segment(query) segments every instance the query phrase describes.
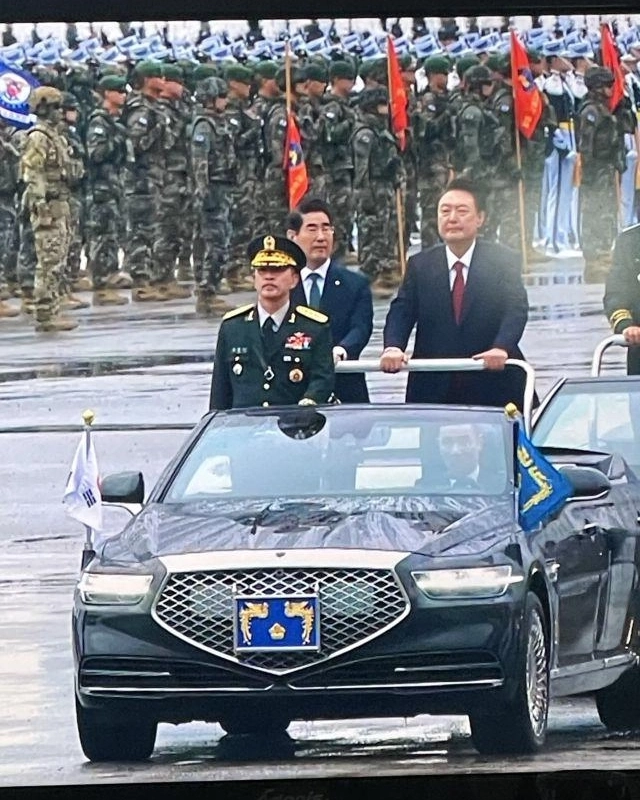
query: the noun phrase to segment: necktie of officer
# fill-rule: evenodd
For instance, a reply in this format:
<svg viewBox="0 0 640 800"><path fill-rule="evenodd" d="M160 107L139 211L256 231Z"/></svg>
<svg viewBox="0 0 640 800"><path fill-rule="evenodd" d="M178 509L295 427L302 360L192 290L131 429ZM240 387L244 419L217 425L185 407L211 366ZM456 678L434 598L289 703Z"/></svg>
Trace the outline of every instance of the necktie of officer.
<svg viewBox="0 0 640 800"><path fill-rule="evenodd" d="M274 340L275 339L274 322L273 318L269 315L264 322L261 329L265 349L268 353L270 351Z"/></svg>
<svg viewBox="0 0 640 800"><path fill-rule="evenodd" d="M455 272L455 276L452 288L452 301L454 316L457 325L460 323L465 287L463 271L465 265L461 262L457 261L453 266Z"/></svg>
<svg viewBox="0 0 640 800"><path fill-rule="evenodd" d="M311 286L309 296L309 307L320 310L321 295L318 283L321 276L312 271L308 277L311 281Z"/></svg>

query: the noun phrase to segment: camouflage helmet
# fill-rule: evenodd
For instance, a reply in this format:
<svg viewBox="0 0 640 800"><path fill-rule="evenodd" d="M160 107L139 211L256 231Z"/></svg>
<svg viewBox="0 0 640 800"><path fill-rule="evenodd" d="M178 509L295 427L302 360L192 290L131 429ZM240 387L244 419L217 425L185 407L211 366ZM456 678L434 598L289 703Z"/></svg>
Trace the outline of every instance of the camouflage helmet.
<svg viewBox="0 0 640 800"><path fill-rule="evenodd" d="M195 94L197 102L204 102L208 100L214 100L220 97L226 97L228 92L227 84L223 79L215 77L209 77L198 83Z"/></svg>
<svg viewBox="0 0 640 800"><path fill-rule="evenodd" d="M62 95L61 91L54 87L50 86L38 86L31 91L29 98L29 109L31 113L36 113L39 108L43 105L45 106L60 107L62 103Z"/></svg>
<svg viewBox="0 0 640 800"><path fill-rule="evenodd" d="M598 66L594 66L587 69L584 75L584 82L588 90L594 89L597 90L613 86L615 80L613 72L609 68Z"/></svg>
<svg viewBox="0 0 640 800"><path fill-rule="evenodd" d="M476 87L491 84L493 81L489 68L483 65L479 65L469 68L464 74L466 84L471 87Z"/></svg>

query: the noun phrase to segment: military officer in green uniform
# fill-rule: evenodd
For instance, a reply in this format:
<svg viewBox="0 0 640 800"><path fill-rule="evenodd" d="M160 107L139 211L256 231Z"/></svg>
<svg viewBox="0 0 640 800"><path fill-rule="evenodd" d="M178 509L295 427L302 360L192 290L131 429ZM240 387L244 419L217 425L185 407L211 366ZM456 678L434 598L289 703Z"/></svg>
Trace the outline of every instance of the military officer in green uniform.
<svg viewBox="0 0 640 800"><path fill-rule="evenodd" d="M284 237L267 235L258 237L249 244L247 254L253 271L258 302L229 311L223 318L217 339L209 409L293 405L313 405L330 401L334 387L334 366L331 335L328 316L314 309L290 305L290 292L298 284L300 271L305 265L307 259L299 246Z"/></svg>
<svg viewBox="0 0 640 800"><path fill-rule="evenodd" d="M621 232L616 239L612 266L605 279L604 309L614 334L622 334L629 345L627 356L627 375L640 375L640 320L640 225L634 225Z"/></svg>

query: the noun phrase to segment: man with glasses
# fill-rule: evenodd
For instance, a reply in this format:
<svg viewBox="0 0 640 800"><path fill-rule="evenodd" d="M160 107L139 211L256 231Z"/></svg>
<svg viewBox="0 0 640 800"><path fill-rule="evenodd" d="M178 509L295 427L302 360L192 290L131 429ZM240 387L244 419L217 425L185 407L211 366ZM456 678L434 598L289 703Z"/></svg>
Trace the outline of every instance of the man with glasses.
<svg viewBox="0 0 640 800"><path fill-rule="evenodd" d="M310 198L302 201L298 208L287 218L287 236L302 249L306 257L306 264L301 271L300 280L292 292L292 302L318 309L328 316L332 334L334 362L358 359L371 337L373 322L372 294L368 280L362 275L351 271L340 265L333 257L335 232L333 218L329 207L323 200ZM364 374L337 374L335 392L339 401L343 403L368 403L369 398Z"/></svg>
<svg viewBox="0 0 640 800"><path fill-rule="evenodd" d="M258 302L235 309L224 316L217 339L210 398L210 409L322 404L331 401L334 386L334 369L330 331L327 314L291 301L290 294L297 284L306 259L304 253L296 244L285 237L267 235L258 237L249 244L247 253L254 275Z"/></svg>

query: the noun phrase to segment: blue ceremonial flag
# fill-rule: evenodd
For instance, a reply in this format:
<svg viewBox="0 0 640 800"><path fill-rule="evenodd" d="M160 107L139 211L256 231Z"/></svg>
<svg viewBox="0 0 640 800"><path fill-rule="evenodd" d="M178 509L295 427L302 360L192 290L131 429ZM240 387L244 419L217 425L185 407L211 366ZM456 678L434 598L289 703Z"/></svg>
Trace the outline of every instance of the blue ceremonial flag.
<svg viewBox="0 0 640 800"><path fill-rule="evenodd" d="M30 114L28 102L31 90L39 86L39 82L30 74L0 60L0 117L13 127L24 129L31 127L35 118Z"/></svg>
<svg viewBox="0 0 640 800"><path fill-rule="evenodd" d="M517 456L519 479L519 523L526 532L532 530L546 518L558 510L572 493L571 484L535 447L526 435L520 423L518 429L518 439Z"/></svg>

